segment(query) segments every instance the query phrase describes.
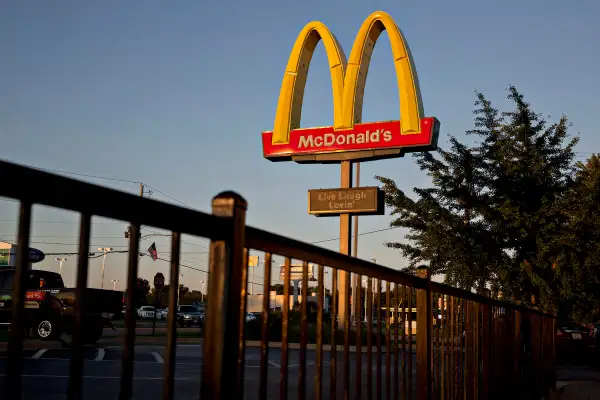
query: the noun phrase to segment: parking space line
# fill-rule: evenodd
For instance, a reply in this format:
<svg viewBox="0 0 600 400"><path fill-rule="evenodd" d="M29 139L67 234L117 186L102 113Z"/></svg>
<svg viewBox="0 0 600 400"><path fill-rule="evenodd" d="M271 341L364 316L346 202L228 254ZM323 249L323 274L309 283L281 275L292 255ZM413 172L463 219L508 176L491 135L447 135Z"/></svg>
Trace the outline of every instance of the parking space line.
<svg viewBox="0 0 600 400"><path fill-rule="evenodd" d="M42 349L36 352L31 358L36 359L38 359L43 356L42 355L48 351L47 347L46 349Z"/></svg>
<svg viewBox="0 0 600 400"><path fill-rule="evenodd" d="M105 350L102 348L98 348L97 350L97 354L94 360L95 361L102 361L104 359L105 355Z"/></svg>
<svg viewBox="0 0 600 400"><path fill-rule="evenodd" d="M282 366L277 363L273 361L269 360L268 363L270 365L277 368L282 368L280 367Z"/></svg>
<svg viewBox="0 0 600 400"><path fill-rule="evenodd" d="M156 352L151 352L151 353L154 357L157 363L163 364L164 362L164 360L161 355Z"/></svg>

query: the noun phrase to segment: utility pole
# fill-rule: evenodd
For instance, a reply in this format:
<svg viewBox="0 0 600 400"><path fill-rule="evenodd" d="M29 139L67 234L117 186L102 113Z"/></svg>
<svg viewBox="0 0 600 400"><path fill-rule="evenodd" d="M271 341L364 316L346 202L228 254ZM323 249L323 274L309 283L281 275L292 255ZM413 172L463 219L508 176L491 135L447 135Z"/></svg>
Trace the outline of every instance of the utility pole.
<svg viewBox="0 0 600 400"><path fill-rule="evenodd" d="M183 275L184 274L180 273L179 286L177 289L177 306L179 306L180 302L180 293L182 285L182 279Z"/></svg>
<svg viewBox="0 0 600 400"><path fill-rule="evenodd" d="M204 303L204 292L206 281L202 280L200 281L201 287L201 302Z"/></svg>

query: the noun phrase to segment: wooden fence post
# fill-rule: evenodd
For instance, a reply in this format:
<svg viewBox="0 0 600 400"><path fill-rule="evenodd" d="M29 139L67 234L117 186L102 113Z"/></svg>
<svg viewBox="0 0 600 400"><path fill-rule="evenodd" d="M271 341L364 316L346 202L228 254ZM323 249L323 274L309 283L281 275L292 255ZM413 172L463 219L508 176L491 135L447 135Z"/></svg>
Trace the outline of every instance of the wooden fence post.
<svg viewBox="0 0 600 400"><path fill-rule="evenodd" d="M417 336L416 351L417 373L417 398L421 400L432 399L432 354L431 350L432 332L432 319L433 317L431 299L431 292L429 283L430 279L428 267L422 266L417 268L417 277L427 279L427 284L426 289L418 289L416 298L417 304Z"/></svg>
<svg viewBox="0 0 600 400"><path fill-rule="evenodd" d="M204 368L202 368L201 398L215 400L243 398L243 372L238 367L239 350L244 344L240 342L240 321L243 317L240 305L244 299L245 293L244 273L245 263L245 219L247 203L241 196L233 192L223 192L213 198L212 204L213 214L231 221L230 230L224 239L212 241L210 247L209 269L210 277L208 295L208 305L204 337Z"/></svg>
<svg viewBox="0 0 600 400"><path fill-rule="evenodd" d="M489 304L482 304L482 349L481 360L482 376L481 399L487 399L491 398L490 382L492 371L492 367L490 364L492 340L491 342L492 322L492 306ZM488 298L492 295L489 289L484 289L481 293Z"/></svg>

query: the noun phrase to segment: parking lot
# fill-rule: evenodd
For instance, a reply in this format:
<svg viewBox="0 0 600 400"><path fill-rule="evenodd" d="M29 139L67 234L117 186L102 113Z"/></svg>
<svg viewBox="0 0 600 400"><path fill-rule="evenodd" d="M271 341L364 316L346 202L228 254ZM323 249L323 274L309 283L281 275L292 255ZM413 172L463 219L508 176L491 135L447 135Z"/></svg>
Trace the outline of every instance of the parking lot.
<svg viewBox="0 0 600 400"><path fill-rule="evenodd" d="M25 399L63 399L68 385L69 365L71 354L70 349L41 349L24 352L23 390ZM91 400L118 398L121 367L122 352L119 346L97 346L85 348L84 381L84 398ZM165 346L136 346L134 374L134 399L160 399L162 394ZM197 399L200 389L200 379L203 357L201 345L178 345L175 377L176 399ZM245 385L246 399L257 398L260 375L260 348L249 347L246 352ZM268 387L269 398L279 398L280 370L281 350L273 347L269 352ZM288 372L289 394L293 399L296 395L298 386L299 350L290 350ZM310 349L307 353L307 398L314 398L316 367L316 353ZM330 356L325 351L323 366L323 386L325 394L329 392ZM343 370L342 366L343 353L338 352L338 392L342 394ZM0 386L5 386L6 354L0 354L0 370L3 376ZM355 389L353 378L356 366L355 354L351 353L350 367L351 379L351 391ZM362 355L363 390L366 394L366 354ZM385 392L385 354L382 360L384 394ZM413 356L413 376L416 377L416 361ZM373 370L376 364L376 356L374 356ZM393 381L394 374L392 370L391 377Z"/></svg>

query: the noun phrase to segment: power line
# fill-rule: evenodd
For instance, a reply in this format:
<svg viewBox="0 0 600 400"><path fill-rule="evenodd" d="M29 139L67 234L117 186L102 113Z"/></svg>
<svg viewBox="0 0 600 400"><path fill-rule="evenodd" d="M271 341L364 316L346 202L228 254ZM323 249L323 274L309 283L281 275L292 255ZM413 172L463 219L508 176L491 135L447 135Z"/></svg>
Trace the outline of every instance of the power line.
<svg viewBox="0 0 600 400"><path fill-rule="evenodd" d="M86 177L91 178L111 181L129 183L139 184L143 182L130 180L115 178L96 175L87 174L71 172L46 168L30 166L31 168L39 170L48 172L65 174L69 175Z"/></svg>
<svg viewBox="0 0 600 400"><path fill-rule="evenodd" d="M78 224L81 222L77 221L54 221L36 220L32 220L31 223L48 224ZM11 219L13 220L5 219L0 219L0 223L17 223L18 221L19 220ZM124 224L127 222L93 222L93 224Z"/></svg>
<svg viewBox="0 0 600 400"><path fill-rule="evenodd" d="M159 193L168 198L174 201L191 209L198 211L195 207L190 206L190 205L171 196L166 194L163 192L150 185L146 184L144 184L146 187L154 191Z"/></svg>
<svg viewBox="0 0 600 400"><path fill-rule="evenodd" d="M391 230L399 228L400 227L390 227L388 228L380 229L372 231L362 232L358 234L358 236L362 236L377 233ZM309 243L314 244L329 242L341 239L338 236L337 238L332 238L330 239L315 241Z"/></svg>

